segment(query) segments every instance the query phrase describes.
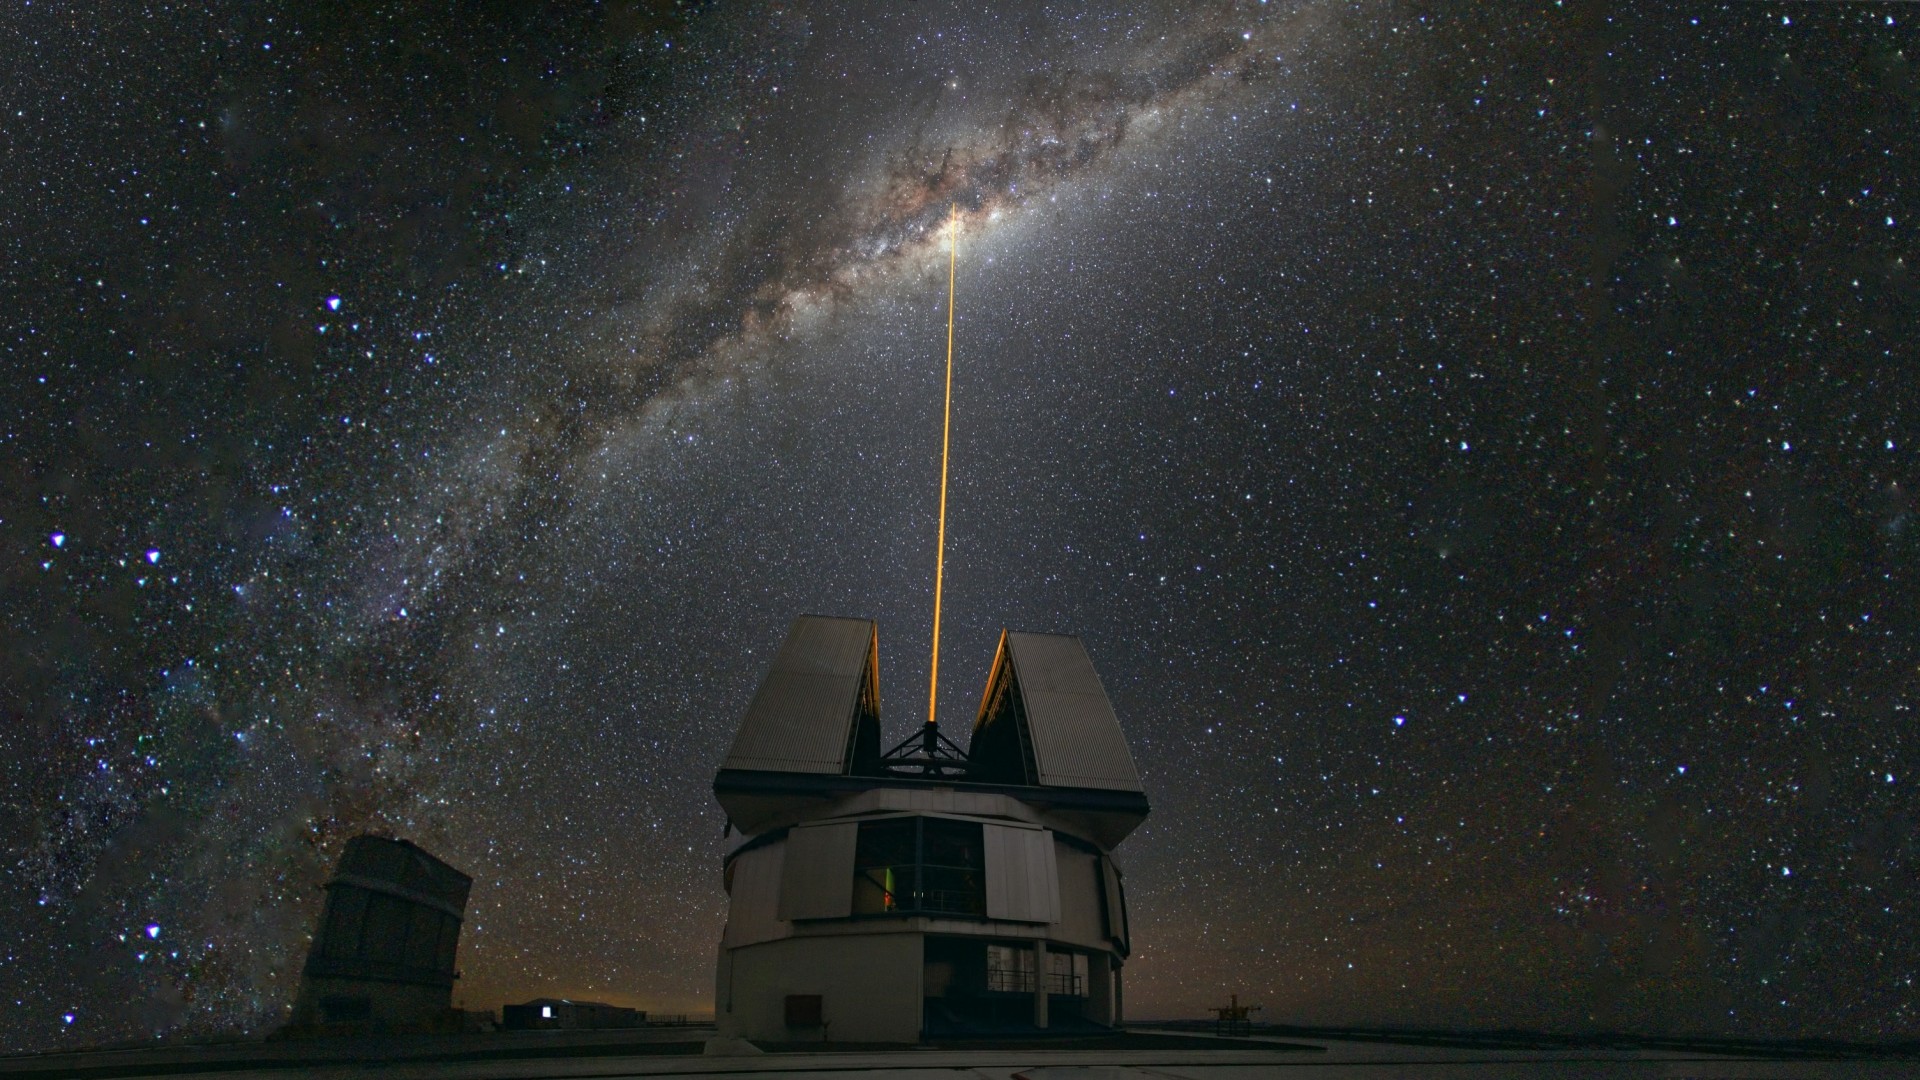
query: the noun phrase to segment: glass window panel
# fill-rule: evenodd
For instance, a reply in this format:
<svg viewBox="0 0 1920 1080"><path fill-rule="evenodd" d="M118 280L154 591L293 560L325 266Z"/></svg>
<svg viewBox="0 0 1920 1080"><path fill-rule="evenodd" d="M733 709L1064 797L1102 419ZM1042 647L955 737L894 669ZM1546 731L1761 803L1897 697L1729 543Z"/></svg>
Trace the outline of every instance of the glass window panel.
<svg viewBox="0 0 1920 1080"><path fill-rule="evenodd" d="M864 823L859 826L855 860L856 867L905 864L915 861L915 818L898 818Z"/></svg>
<svg viewBox="0 0 1920 1080"><path fill-rule="evenodd" d="M1030 946L990 945L987 949L987 987L989 991L1032 993L1034 984L1034 954Z"/></svg>
<svg viewBox="0 0 1920 1080"><path fill-rule="evenodd" d="M857 915L920 913L984 916L985 907L984 842L980 823L931 818L907 817L860 823L856 847L852 912Z"/></svg>
<svg viewBox="0 0 1920 1080"><path fill-rule="evenodd" d="M902 864L873 866L856 869L851 911L857 915L887 914L898 910L906 899L901 893L901 883L912 867Z"/></svg>
<svg viewBox="0 0 1920 1080"><path fill-rule="evenodd" d="M978 868L984 867L984 845L980 823L937 819L925 819L925 861L930 864L948 866Z"/></svg>
<svg viewBox="0 0 1920 1080"><path fill-rule="evenodd" d="M861 823L857 834L852 909L854 914L886 914L911 908L915 883L916 821L912 817Z"/></svg>

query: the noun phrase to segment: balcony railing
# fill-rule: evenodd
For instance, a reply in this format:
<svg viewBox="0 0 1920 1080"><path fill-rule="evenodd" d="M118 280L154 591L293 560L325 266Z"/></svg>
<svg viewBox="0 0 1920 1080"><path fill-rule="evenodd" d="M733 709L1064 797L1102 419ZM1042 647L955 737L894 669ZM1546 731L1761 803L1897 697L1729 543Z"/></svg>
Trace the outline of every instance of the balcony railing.
<svg viewBox="0 0 1920 1080"><path fill-rule="evenodd" d="M884 897L885 911L874 914L947 914L973 916L985 916L985 890L980 868L906 863L887 866L860 867L856 872L856 880L878 888ZM886 890L889 879L893 887L891 891Z"/></svg>
<svg viewBox="0 0 1920 1080"><path fill-rule="evenodd" d="M994 992L1013 992L1030 994L1034 992L1034 971L991 967L987 969L987 990ZM1077 974L1062 972L1048 972L1047 977L1047 994L1080 997L1085 996L1083 981Z"/></svg>

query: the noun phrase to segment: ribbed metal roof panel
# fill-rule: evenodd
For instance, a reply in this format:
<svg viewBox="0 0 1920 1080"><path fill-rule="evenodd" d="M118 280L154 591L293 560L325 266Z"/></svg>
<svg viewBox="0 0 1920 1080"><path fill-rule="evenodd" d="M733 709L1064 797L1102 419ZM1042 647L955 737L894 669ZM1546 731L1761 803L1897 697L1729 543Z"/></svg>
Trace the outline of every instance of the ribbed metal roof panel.
<svg viewBox="0 0 1920 1080"><path fill-rule="evenodd" d="M842 773L864 670L875 643L876 627L871 620L804 616L795 619L767 675L751 703L722 768L809 773Z"/></svg>
<svg viewBox="0 0 1920 1080"><path fill-rule="evenodd" d="M1108 697L1080 640L1076 636L1014 632L1008 634L1008 647L1026 708L1041 785L1136 791L1142 791L1138 773Z"/></svg>

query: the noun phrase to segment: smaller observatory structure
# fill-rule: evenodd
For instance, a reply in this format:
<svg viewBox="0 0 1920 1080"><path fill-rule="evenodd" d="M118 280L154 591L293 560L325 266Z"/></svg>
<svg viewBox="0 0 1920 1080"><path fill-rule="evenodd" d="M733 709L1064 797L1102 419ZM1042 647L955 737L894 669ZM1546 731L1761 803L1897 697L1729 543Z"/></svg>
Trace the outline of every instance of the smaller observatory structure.
<svg viewBox="0 0 1920 1080"><path fill-rule="evenodd" d="M883 753L879 721L877 626L871 620L804 616L795 621L751 704L713 785L717 798L745 839L724 860L729 913L718 956L715 1009L720 1035L755 1039L911 1042L927 1036L1097 1030L1119 1026L1123 1012L1122 973L1130 948L1123 877L1112 852L1151 809L1113 709L1078 637L1002 631L967 749L961 749L929 723L905 742Z"/></svg>
<svg viewBox="0 0 1920 1080"><path fill-rule="evenodd" d="M524 1003L503 1005L501 1012L501 1027L508 1030L560 1030L637 1028L645 1025L647 1013L643 1011L604 1003L557 998L537 998Z"/></svg>
<svg viewBox="0 0 1920 1080"><path fill-rule="evenodd" d="M407 840L364 835L349 839L330 882L321 922L312 944L289 1025L289 1029L418 1030L449 1022L457 943L471 884L470 878Z"/></svg>

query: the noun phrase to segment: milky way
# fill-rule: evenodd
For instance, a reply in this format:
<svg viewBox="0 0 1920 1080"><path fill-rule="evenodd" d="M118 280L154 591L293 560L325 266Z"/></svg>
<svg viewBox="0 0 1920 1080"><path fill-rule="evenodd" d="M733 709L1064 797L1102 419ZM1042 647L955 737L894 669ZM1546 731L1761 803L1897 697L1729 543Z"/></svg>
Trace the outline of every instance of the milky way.
<svg viewBox="0 0 1920 1080"><path fill-rule="evenodd" d="M940 715L959 734L1000 626L1082 634L1120 714L1156 811L1121 851L1138 929L1127 1000L1135 1016L1189 1016L1235 992L1276 1021L1873 1036L1912 1032L1915 995L1913 445L1911 157L1911 31L1881 7L1734 5L1636 14L1253 2L1171 8L771 5L696 12L639 4L580 13L253 6L151 17L30 6L0 18L13 42L1 182L9 349L0 600L7 636L1 1029L9 1046L45 1048L167 1033L265 1032L285 1016L328 872L346 837L371 829L412 838L475 877L455 997L476 1008L552 993L702 1013L724 910L712 773L789 619L803 611L878 619L887 730L903 737L926 690L949 216L960 214L954 456Z"/></svg>

